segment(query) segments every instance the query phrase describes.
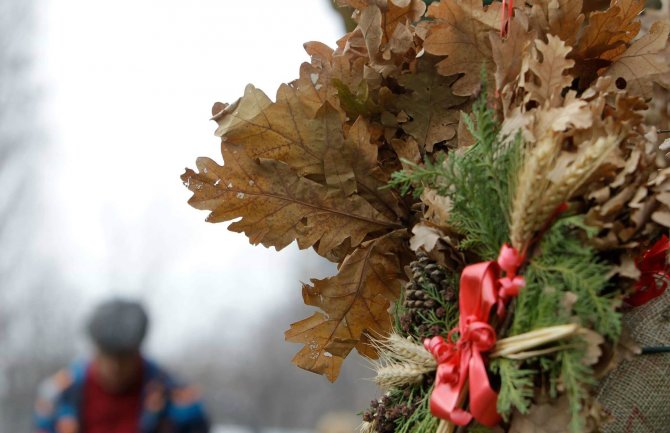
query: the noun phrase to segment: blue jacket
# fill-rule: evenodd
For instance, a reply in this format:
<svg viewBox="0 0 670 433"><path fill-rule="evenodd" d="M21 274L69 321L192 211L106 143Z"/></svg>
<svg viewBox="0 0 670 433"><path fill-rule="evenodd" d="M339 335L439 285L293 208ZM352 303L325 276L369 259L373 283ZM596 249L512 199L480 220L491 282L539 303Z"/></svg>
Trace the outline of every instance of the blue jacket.
<svg viewBox="0 0 670 433"><path fill-rule="evenodd" d="M194 388L178 383L155 364L148 360L144 360L142 395L143 407L137 433L209 433L209 425L202 401ZM46 380L40 388L34 415L35 428L37 433L84 433L81 428L80 410L86 377L90 362L77 362Z"/></svg>

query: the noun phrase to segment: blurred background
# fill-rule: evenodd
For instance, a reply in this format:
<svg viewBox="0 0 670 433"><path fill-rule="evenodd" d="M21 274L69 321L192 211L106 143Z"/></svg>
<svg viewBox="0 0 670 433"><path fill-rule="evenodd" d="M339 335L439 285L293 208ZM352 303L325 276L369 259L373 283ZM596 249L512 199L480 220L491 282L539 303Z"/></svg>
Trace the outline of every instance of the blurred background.
<svg viewBox="0 0 670 433"><path fill-rule="evenodd" d="M315 39L333 46L345 30L345 20L328 0L257 1L191 0L0 0L0 293L0 433L28 432L38 382L89 351L81 326L95 303L114 295L142 299L153 319L146 352L185 379L203 386L209 410L218 432L324 431L338 423L356 426L358 419L332 415L333 411L354 415L376 394L366 360L350 356L336 384L292 366L290 359L299 346L284 343L283 330L311 312L302 305L300 281L334 274L334 267L311 251L300 251L293 245L280 252L250 246L244 236L228 232L224 224L205 224L205 214L186 205L190 194L178 178L185 166L193 166L196 157L206 155L220 160L218 141L213 135L215 124L208 120L213 101L234 102L249 81L272 96L280 83L296 79L300 63L308 60L301 43Z"/></svg>

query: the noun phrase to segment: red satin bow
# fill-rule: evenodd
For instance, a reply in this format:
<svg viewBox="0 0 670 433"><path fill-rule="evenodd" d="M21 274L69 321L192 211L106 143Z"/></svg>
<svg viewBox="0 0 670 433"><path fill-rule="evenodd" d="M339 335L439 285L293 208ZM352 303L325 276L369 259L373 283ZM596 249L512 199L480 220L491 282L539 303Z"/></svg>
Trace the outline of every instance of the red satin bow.
<svg viewBox="0 0 670 433"><path fill-rule="evenodd" d="M508 245L504 245L497 261L483 262L468 266L463 271L461 276L459 300L460 316L459 325L448 333L446 340L439 336L424 340L424 345L433 355L438 363L435 386L430 399L431 412L434 416L448 420L457 425L467 425L473 418L485 426L493 427L499 423L500 417L496 410L497 394L491 387L482 353L489 351L494 347L496 340L495 330L488 322L492 308L498 303L498 312L504 312L504 305L512 296L516 296L524 283L523 278L515 274L523 259L520 254ZM461 397L467 384L469 392L469 412L461 408ZM455 344L452 336L457 332L461 335ZM501 270L506 271L506 277L500 278Z"/></svg>
<svg viewBox="0 0 670 433"><path fill-rule="evenodd" d="M667 253L670 248L670 241L666 235L663 235L661 239L655 243L652 247L636 260L636 265L641 273L640 277L635 286L634 293L627 297L624 301L633 306L640 306L663 294L668 285L668 278L670 278L670 267L667 262Z"/></svg>

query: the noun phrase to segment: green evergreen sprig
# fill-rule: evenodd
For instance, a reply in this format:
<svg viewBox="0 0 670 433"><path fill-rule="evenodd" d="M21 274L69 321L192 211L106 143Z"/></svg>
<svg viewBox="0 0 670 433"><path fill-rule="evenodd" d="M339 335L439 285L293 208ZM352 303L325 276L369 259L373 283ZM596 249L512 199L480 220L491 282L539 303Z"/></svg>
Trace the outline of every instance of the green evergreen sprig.
<svg viewBox="0 0 670 433"><path fill-rule="evenodd" d="M533 378L536 373L536 369L527 369L521 368L521 362L503 358L498 358L490 361L489 368L500 376L501 382L501 387L497 404L497 409L506 421L514 408L523 414L527 413L530 407L534 393L533 384Z"/></svg>
<svg viewBox="0 0 670 433"><path fill-rule="evenodd" d="M509 214L511 195L520 158L521 141L519 136L510 142L499 137L499 124L495 116L495 112L487 106L487 96L485 88L473 107L474 121L469 117L464 117L464 122L475 139L475 144L467 148L454 151L445 158L444 154L439 154L433 162L428 159L421 165L403 161L408 168L393 174L389 186L397 189L404 195L412 193L415 198L419 198L426 188L432 188L439 195L451 198L450 221L454 228L465 236L460 248L474 251L484 260L494 259L498 254L501 246L508 240Z"/></svg>
<svg viewBox="0 0 670 433"><path fill-rule="evenodd" d="M520 136L508 144L499 137L499 124L495 117L494 111L487 106L485 89L478 100L473 106L474 122L469 117L464 119L476 143L462 151L450 154L446 162L445 181L449 186L445 194L451 199L450 223L466 237L461 244L462 249L471 250L485 260L493 260L498 256L501 246L509 239L509 212L512 192L520 156Z"/></svg>
<svg viewBox="0 0 670 433"><path fill-rule="evenodd" d="M594 330L612 340L616 340L621 332L621 318L617 310L620 301L606 293L610 267L598 257L597 252L583 241L584 235L592 234L593 229L584 224L582 216L577 215L559 219L544 235L535 253L524 271L526 284L515 301L514 318L508 335L516 335L540 328L563 324L576 320L583 326ZM586 343L579 337L575 337L570 341L564 342L562 349L555 354L528 361L496 361L491 365L497 365L502 381L497 410L506 415L514 408L522 412L528 408L531 397L523 392L529 387L529 377L521 372L526 371L542 372L547 375L551 386L550 395L557 397L559 383L567 396L571 413L571 428L573 432L581 432L583 403L588 396L588 388L594 381L592 368L583 364ZM567 297L573 297L573 307L568 307ZM504 364L510 364L509 371L505 372Z"/></svg>
<svg viewBox="0 0 670 433"><path fill-rule="evenodd" d="M524 273L526 286L517 297L514 318L510 335L515 335L543 327L566 323L574 314L579 320L581 325L594 330L612 340L617 340L621 329L621 317L618 311L619 300L606 292L610 265L600 260L595 250L581 240L580 231L587 235L593 230L584 224L582 216L572 216L558 221L544 234L537 253L533 256ZM571 313L562 304L567 293L571 293L577 297Z"/></svg>
<svg viewBox="0 0 670 433"><path fill-rule="evenodd" d="M407 195L411 193L415 200L419 198L427 187L436 190L439 195L446 195L447 186L443 181L445 174L444 162L446 158L445 153L438 153L433 163L430 158L426 157L423 165L417 164L402 158L400 159L407 168L403 170L392 173L388 187L394 188L400 191L402 195Z"/></svg>

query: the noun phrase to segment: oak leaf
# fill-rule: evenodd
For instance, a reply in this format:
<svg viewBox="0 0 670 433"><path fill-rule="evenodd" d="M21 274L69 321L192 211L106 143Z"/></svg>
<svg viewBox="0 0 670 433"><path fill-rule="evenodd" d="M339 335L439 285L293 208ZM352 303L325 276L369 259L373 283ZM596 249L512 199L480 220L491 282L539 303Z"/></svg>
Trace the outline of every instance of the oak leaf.
<svg viewBox="0 0 670 433"><path fill-rule="evenodd" d="M499 33L491 32L489 35L492 48L492 56L496 66L495 76L496 88L501 91L508 83L516 81L518 76L521 72L522 60L529 47L531 42L535 39L535 33L524 27L524 22L517 16L510 20L507 38L503 39Z"/></svg>
<svg viewBox="0 0 670 433"><path fill-rule="evenodd" d="M531 0L530 23L534 30L542 34L551 34L558 37L569 45L573 46L584 20L582 0Z"/></svg>
<svg viewBox="0 0 670 433"><path fill-rule="evenodd" d="M642 96L651 96L651 90L653 82L657 77L668 72L670 68L661 54L662 50L666 47L668 36L670 32L670 23L666 21L660 21L653 24L648 34L635 41L607 70L606 75L612 77L616 80L622 78L627 85L627 91Z"/></svg>
<svg viewBox="0 0 670 433"><path fill-rule="evenodd" d="M392 39L393 33L397 31L398 26L410 24L416 22L423 16L426 11L426 3L422 0L390 0L388 7L384 16L384 21L383 26L385 38L388 41Z"/></svg>
<svg viewBox="0 0 670 433"><path fill-rule="evenodd" d="M424 217L429 221L439 226L447 226L449 222L449 211L451 207L451 202L448 197L439 195L435 190L429 188L425 188L421 196L422 202L426 204L426 208Z"/></svg>
<svg viewBox="0 0 670 433"><path fill-rule="evenodd" d="M219 125L215 134L230 143L244 144L243 148L250 157L274 159L285 162L300 175L323 174L323 156L329 144L327 140L335 138L328 133L337 124L341 124L341 120L333 118L332 110L322 110L315 118L311 118L295 89L287 84L282 84L277 92L277 102L268 104L269 98L261 91L251 85L247 86L244 96L230 107L239 107L234 111L229 110L214 118Z"/></svg>
<svg viewBox="0 0 670 433"><path fill-rule="evenodd" d="M374 4L362 10L360 16L358 26L361 30L364 36L370 59L373 60L378 54L384 38L384 31L382 28L382 12L380 8Z"/></svg>
<svg viewBox="0 0 670 433"><path fill-rule="evenodd" d="M500 21L500 3L494 3L487 7L483 6L481 0L465 0L461 1L444 1L431 5L428 11L428 16L436 19L436 23L429 31L424 44L425 51L431 54L448 57L437 64L437 70L441 75L450 76L457 74L464 74L453 85L453 93L460 96L468 96L476 94L481 85L481 76L482 66L486 69L487 75L492 77L494 68L489 32L494 31L499 31Z"/></svg>
<svg viewBox="0 0 670 433"><path fill-rule="evenodd" d="M514 413L510 427L509 433L568 433L571 414L567 397L561 395L561 397L549 403L536 404L532 406L527 414Z"/></svg>
<svg viewBox="0 0 670 433"><path fill-rule="evenodd" d="M575 67L572 73L579 78L580 88L584 89L598 77L602 74L602 70L610 65L612 61L621 55L639 31L640 27L638 16L644 7L644 0L612 0L609 8L603 11L597 11L590 14L588 22L575 46L572 54L576 62Z"/></svg>
<svg viewBox="0 0 670 433"><path fill-rule="evenodd" d="M528 69L537 77L538 81L530 80L524 82L523 87L528 91L527 100L533 100L541 104L547 103L551 106L559 105L562 99L561 93L564 88L569 87L573 78L565 73L574 65L574 61L566 58L571 49L562 40L555 36L551 35L547 35L548 42L546 43L539 39L535 41L533 55L528 62Z"/></svg>
<svg viewBox="0 0 670 433"><path fill-rule="evenodd" d="M426 6L423 0L403 0L401 1L390 1L370 2L369 6L361 10L358 21L358 28L364 37L371 65L376 70L386 77L397 69L393 61L394 55L401 59L414 45L414 35L409 26L421 18L425 12Z"/></svg>
<svg viewBox="0 0 670 433"><path fill-rule="evenodd" d="M444 234L438 227L426 222L419 222L412 229L412 233L413 235L410 240L410 249L416 252L422 250L429 252L433 251L440 239Z"/></svg>
<svg viewBox="0 0 670 433"><path fill-rule="evenodd" d="M390 306L399 294L403 278L404 252L406 248L404 231L396 231L379 238L366 242L344 259L336 276L321 280L312 280L312 285L303 285L303 297L306 304L320 308L324 312L317 312L302 321L292 324L285 334L287 341L305 344L303 348L295 355L293 362L303 369L325 375L331 382L337 378L343 359L355 348L367 357L375 357L375 351L369 344L369 336L377 337L388 334L391 328Z"/></svg>
<svg viewBox="0 0 670 433"><path fill-rule="evenodd" d="M459 123L460 113L455 107L465 102L467 98L456 96L452 93L451 86L458 78L458 76L445 77L437 74L431 62L420 63L418 73L404 75L399 78L399 83L411 92L399 96L397 100L398 108L408 114L411 119L401 125L403 130L415 138L428 152L432 152L435 144L443 141L450 140L455 137Z"/></svg>
<svg viewBox="0 0 670 433"><path fill-rule="evenodd" d="M362 99L357 91L363 87L363 75L367 56L363 57L350 52L340 54L324 44L317 42L309 42L304 44L304 48L311 58L311 63L302 63L300 70L300 77L293 83L308 115L314 115L326 101L336 108L345 110L343 101L341 101L342 88L345 88L358 99ZM369 87L366 83L365 90L369 92Z"/></svg>
<svg viewBox="0 0 670 433"><path fill-rule="evenodd" d="M383 188L389 183L389 178L378 165L378 145L372 142L368 123L363 117L359 117L349 129L346 138L341 137L338 130L332 130L333 138L328 140L329 144L324 155L324 169L325 181L327 185L340 190L347 196L357 193L383 215L393 221L406 214L406 210L400 206L401 200L395 191L389 188ZM338 114L331 107L333 117Z"/></svg>
<svg viewBox="0 0 670 433"><path fill-rule="evenodd" d="M396 223L381 214L365 200L357 195L347 197L340 191L298 176L284 162L252 158L247 155L243 145L225 142L221 143L225 166L220 166L208 157L197 159L198 174L188 168L181 178L193 194L189 202L194 208L212 211L206 220L215 223L241 218L229 226L229 230L246 234L252 244L260 243L267 247L273 246L280 250L295 240L302 249L315 246L320 255L324 255L346 242L352 247L356 247L371 233L380 233L399 227Z"/></svg>

